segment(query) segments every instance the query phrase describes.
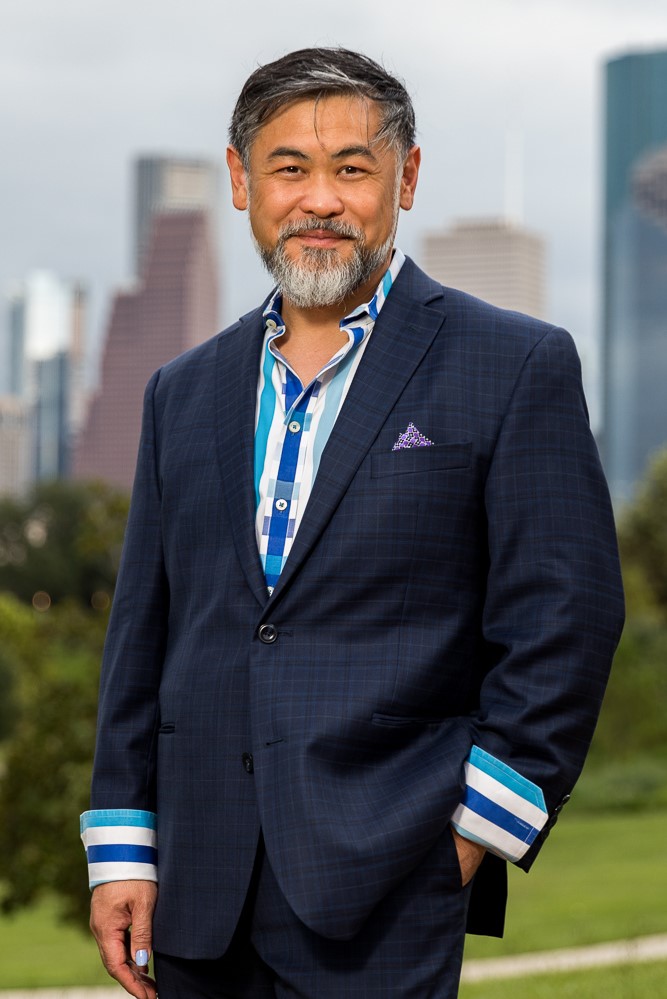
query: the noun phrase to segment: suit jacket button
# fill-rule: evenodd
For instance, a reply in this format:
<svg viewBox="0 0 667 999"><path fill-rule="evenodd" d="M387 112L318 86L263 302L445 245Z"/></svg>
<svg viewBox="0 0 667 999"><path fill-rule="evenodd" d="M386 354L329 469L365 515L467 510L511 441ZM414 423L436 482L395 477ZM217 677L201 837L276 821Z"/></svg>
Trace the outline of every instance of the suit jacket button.
<svg viewBox="0 0 667 999"><path fill-rule="evenodd" d="M252 754L246 753L241 754L242 763L245 770L248 774L254 773L254 762Z"/></svg>
<svg viewBox="0 0 667 999"><path fill-rule="evenodd" d="M268 623L260 626L258 630L258 636L263 643L267 644L271 644L277 640L278 634L277 628L272 624Z"/></svg>

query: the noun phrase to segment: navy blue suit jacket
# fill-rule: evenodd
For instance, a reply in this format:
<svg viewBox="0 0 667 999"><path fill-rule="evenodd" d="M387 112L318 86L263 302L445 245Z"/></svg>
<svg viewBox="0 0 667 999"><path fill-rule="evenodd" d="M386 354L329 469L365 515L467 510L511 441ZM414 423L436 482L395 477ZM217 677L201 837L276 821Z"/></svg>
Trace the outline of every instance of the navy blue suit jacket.
<svg viewBox="0 0 667 999"><path fill-rule="evenodd" d="M254 537L253 437L262 330L261 307L210 341L169 363L152 377L146 392L143 431L128 529L105 653L92 807L157 810L160 888L154 926L156 949L188 957L217 957L228 942L246 893L261 824L271 865L291 907L308 926L327 937L349 938L377 903L445 835L452 858L451 891L461 888L448 822L462 795L464 759L475 743L541 787L553 818L577 779L593 730L622 621L622 594L609 498L588 424L576 352L567 332L439 286L408 260L389 294L329 441L292 551L272 597L268 597ZM476 878L476 929L498 932L504 904L503 862L490 856ZM392 451L393 444L411 421L435 446ZM261 641L258 629L267 622L275 627L276 641ZM527 869L542 844L543 834L520 864Z"/></svg>

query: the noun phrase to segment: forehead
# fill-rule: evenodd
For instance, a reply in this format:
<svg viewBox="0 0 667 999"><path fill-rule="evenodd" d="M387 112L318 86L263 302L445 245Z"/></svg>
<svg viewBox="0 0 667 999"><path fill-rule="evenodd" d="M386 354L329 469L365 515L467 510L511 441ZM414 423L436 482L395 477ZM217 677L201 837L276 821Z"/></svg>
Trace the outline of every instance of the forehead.
<svg viewBox="0 0 667 999"><path fill-rule="evenodd" d="M252 145L251 153L268 154L276 144L298 148L315 146L326 151L333 151L344 146L364 145L370 148L378 145L377 134L381 124L380 112L377 103L352 94L342 94L296 101L278 110L259 130Z"/></svg>

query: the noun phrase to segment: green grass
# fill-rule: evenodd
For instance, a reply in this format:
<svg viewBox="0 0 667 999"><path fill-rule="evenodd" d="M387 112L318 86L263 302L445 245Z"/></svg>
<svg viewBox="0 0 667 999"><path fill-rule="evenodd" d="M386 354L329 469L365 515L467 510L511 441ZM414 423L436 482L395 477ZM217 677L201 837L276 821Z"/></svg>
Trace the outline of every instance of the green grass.
<svg viewBox="0 0 667 999"><path fill-rule="evenodd" d="M665 999L667 995L667 962L646 963L580 971L499 981L462 984L458 999Z"/></svg>
<svg viewBox="0 0 667 999"><path fill-rule="evenodd" d="M97 947L91 936L87 936L76 928L58 923L56 904L49 900L32 909L23 911L13 916L0 918L0 988L29 987L37 988L59 985L83 986L88 985L111 985L112 981L101 966Z"/></svg>
<svg viewBox="0 0 667 999"><path fill-rule="evenodd" d="M606 941L667 932L667 811L618 815L588 816L564 813L528 875L510 866L508 914L505 939L467 937L466 956L472 958L494 957L525 952L586 945Z"/></svg>
<svg viewBox="0 0 667 999"><path fill-rule="evenodd" d="M658 812L599 816L564 814L528 876L511 867L506 939L468 937L466 957L481 958L588 944L667 932L667 811ZM76 929L58 924L56 904L49 900L14 917L0 918L0 988L111 984L100 965L95 942ZM581 999L630 999L636 996L667 997L667 966L660 964L663 985L634 985L646 981L658 965L592 971L593 980L619 983L588 992L562 991L579 976L566 974L545 978L544 992L537 992L536 977L511 987L511 999L540 999L554 996ZM468 985L461 999L503 999L510 994L507 983Z"/></svg>

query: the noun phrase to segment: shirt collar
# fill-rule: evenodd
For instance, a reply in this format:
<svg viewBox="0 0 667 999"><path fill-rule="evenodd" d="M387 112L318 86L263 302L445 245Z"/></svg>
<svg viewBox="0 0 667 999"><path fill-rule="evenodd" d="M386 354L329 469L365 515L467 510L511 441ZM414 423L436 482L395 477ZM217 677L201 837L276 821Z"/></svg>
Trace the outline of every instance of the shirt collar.
<svg viewBox="0 0 667 999"><path fill-rule="evenodd" d="M349 342L360 343L371 331L389 292L405 261L405 256L399 248L395 247L390 265L379 283L373 296L369 302L360 305L340 321L340 329L348 334ZM263 313L264 325L267 332L273 330L270 339L283 333L285 328L281 313L282 305L282 295L280 289L276 288Z"/></svg>

